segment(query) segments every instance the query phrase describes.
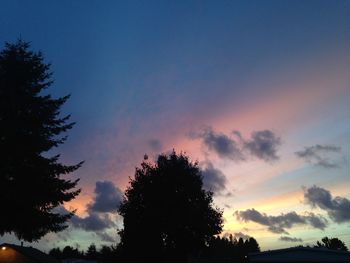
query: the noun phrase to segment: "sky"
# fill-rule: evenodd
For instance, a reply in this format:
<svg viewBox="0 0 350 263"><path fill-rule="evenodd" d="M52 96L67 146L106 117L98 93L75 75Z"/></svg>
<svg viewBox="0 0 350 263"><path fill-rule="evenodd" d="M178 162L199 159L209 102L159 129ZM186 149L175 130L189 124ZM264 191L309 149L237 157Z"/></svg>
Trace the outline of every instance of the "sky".
<svg viewBox="0 0 350 263"><path fill-rule="evenodd" d="M122 219L116 212L116 206L145 153L153 160L161 153L169 153L172 149L185 153L194 161L198 161L203 173L204 187L215 192L214 203L224 210L225 223L222 235L232 234L236 237L254 236L263 250L302 245L312 245L325 236L340 238L350 247L350 28L350 1L158 1L29 1L5 0L1 2L0 29L0 46L20 38L30 42L33 50L42 51L53 72L54 83L48 91L56 97L72 94L62 109L62 115L71 114L76 126L68 132L68 141L56 150L64 163L71 164L84 160L84 165L68 178L80 178L81 194L74 200L59 208L63 211L76 209L76 215L71 221L67 230L57 234L49 234L31 245L47 251L53 247L70 245L85 249L92 241L98 246L118 243L117 229L122 228ZM0 241L20 242L10 235L4 235Z"/></svg>

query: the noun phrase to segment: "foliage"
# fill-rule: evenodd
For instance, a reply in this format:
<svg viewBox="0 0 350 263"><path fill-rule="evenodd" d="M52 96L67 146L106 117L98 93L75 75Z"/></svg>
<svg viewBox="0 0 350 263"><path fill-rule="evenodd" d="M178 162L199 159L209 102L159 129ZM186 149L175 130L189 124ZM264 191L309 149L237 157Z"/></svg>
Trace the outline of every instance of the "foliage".
<svg viewBox="0 0 350 263"><path fill-rule="evenodd" d="M81 163L74 165L64 165L59 162L59 155L49 157L49 151L65 142L66 137L59 136L73 127L74 123L68 121L71 116L60 117L60 109L70 96L66 96L55 99L42 93L53 83L51 76L50 65L44 63L42 54L29 51L29 43L19 40L14 44L7 44L0 54L0 167L0 199L2 203L2 211L0 219L0 235L13 232L20 239L30 241L37 240L47 233L60 231L66 227L65 222L71 217L72 213L62 215L54 212L54 208L76 197L80 191L75 189L78 180L73 181L62 179L60 175L65 175L74 171L80 167Z"/></svg>
<svg viewBox="0 0 350 263"><path fill-rule="evenodd" d="M74 248L70 246L65 246L62 251L60 248L52 248L49 252L48 254L53 257L60 260L70 258L81 258L84 256L84 252L83 251L79 251L78 248Z"/></svg>
<svg viewBox="0 0 350 263"><path fill-rule="evenodd" d="M69 259L70 258L85 259L95 261L97 261L101 263L108 263L115 262L117 261L116 248L113 246L102 246L100 250L97 249L94 243L91 243L86 252L82 251L80 251L76 248L70 247L72 246L67 246L62 250L59 248L54 248L49 251L49 255L59 260Z"/></svg>
<svg viewBox="0 0 350 263"><path fill-rule="evenodd" d="M98 255L97 248L96 250L96 246L93 242L88 248L86 253L85 255L87 259L96 259Z"/></svg>
<svg viewBox="0 0 350 263"><path fill-rule="evenodd" d="M203 189L202 176L197 163L193 163L183 154L177 155L174 150L170 155L160 155L154 165L145 159L140 168L136 168L135 178L130 180L130 184L125 193L125 198L119 209L119 213L123 216L124 228L120 233L121 239L120 248L129 261L162 260L168 261L173 260L177 262L185 261L189 257L194 256L202 250L214 236L222 231L222 211L213 207L213 193Z"/></svg>
<svg viewBox="0 0 350 263"><path fill-rule="evenodd" d="M317 243L315 247L321 248L325 248L333 250L337 250L348 251L348 249L345 244L344 242L337 238L333 238L323 237L320 243L320 241L317 241Z"/></svg>
<svg viewBox="0 0 350 263"><path fill-rule="evenodd" d="M243 238L236 239L231 235L228 237L214 237L209 243L207 249L203 252L202 258L209 262L221 262L227 261L240 262L244 262L246 257L249 253L258 252L260 251L260 247L256 240L252 237L244 240Z"/></svg>

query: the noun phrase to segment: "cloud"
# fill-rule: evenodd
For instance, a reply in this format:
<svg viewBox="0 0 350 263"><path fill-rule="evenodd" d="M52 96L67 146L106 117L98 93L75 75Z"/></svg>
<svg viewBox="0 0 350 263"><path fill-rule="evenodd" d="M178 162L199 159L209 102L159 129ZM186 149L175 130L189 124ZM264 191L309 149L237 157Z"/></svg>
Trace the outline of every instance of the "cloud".
<svg viewBox="0 0 350 263"><path fill-rule="evenodd" d="M115 225L114 221L111 219L109 215L105 214L99 214L94 212L88 211L88 215L85 217L80 217L76 215L73 215L68 223L72 226L76 228L80 228L85 230L88 231L101 231L107 228L114 227ZM61 206L54 208L55 213L64 214L70 213L69 212L65 207Z"/></svg>
<svg viewBox="0 0 350 263"><path fill-rule="evenodd" d="M107 214L101 215L100 215L96 213L90 213L89 215L83 218L77 216L73 216L71 220L71 222L74 227L83 229L87 231L91 231L95 232L102 231L108 228L116 226L115 225L115 224Z"/></svg>
<svg viewBox="0 0 350 263"><path fill-rule="evenodd" d="M315 228L322 229L326 228L328 221L323 217L319 215L315 215L314 213L307 213L307 217L306 215L305 217L308 221L311 226Z"/></svg>
<svg viewBox="0 0 350 263"><path fill-rule="evenodd" d="M341 147L336 146L332 145L313 145L315 146L305 147L304 146L304 150L295 152L296 156L312 164L326 168L337 168L338 164L335 163L334 158L333 161L330 157L332 154L341 152Z"/></svg>
<svg viewBox="0 0 350 263"><path fill-rule="evenodd" d="M281 139L275 135L272 131L268 130L264 130L262 131L256 131L252 133L251 139L244 142L244 146L250 153L253 156L268 162L275 161L279 159L279 157L277 154L278 147L281 145Z"/></svg>
<svg viewBox="0 0 350 263"><path fill-rule="evenodd" d="M163 147L161 141L157 139L152 139L148 141L148 145L150 146L153 151L157 152L161 151Z"/></svg>
<svg viewBox="0 0 350 263"><path fill-rule="evenodd" d="M109 234L105 232L98 232L95 234L100 237L102 241L114 243L116 242L116 239L114 238Z"/></svg>
<svg viewBox="0 0 350 263"><path fill-rule="evenodd" d="M311 187L304 190L304 196L305 202L313 206L314 207L318 207L326 211L331 219L337 223L341 223L345 222L350 221L350 201L346 198L337 196L333 198L332 194L327 190L315 185Z"/></svg>
<svg viewBox="0 0 350 263"><path fill-rule="evenodd" d="M244 157L239 146L236 141L226 135L222 133L218 133L214 132L211 128L207 128L199 135L203 140L203 144L207 146L209 150L214 151L219 157L239 161L244 159Z"/></svg>
<svg viewBox="0 0 350 263"><path fill-rule="evenodd" d="M222 133L215 132L211 127L205 129L200 133L191 137L194 138L201 138L205 146L211 151L215 152L219 157L229 159L236 161L245 161L249 156L260 159L267 162L275 161L279 159L277 152L279 147L281 144L281 139L270 130L254 131L251 135L251 139L244 139L240 132L236 130L229 135Z"/></svg>
<svg viewBox="0 0 350 263"><path fill-rule="evenodd" d="M294 211L284 214L277 216L270 216L260 212L252 208L253 209L248 209L244 211L237 211L234 213L237 219L245 222L252 221L257 223L263 225L267 226L269 231L274 233L285 234L289 233L285 230L291 228L295 225L299 224L300 225L304 225L308 224L315 228L321 229L323 230L326 226L327 220L320 216L318 216L312 213L308 213L307 215L299 215Z"/></svg>
<svg viewBox="0 0 350 263"><path fill-rule="evenodd" d="M92 231L97 233L107 229L115 226L115 222L108 213L115 212L123 198L123 194L112 182L108 181L97 181L95 188L95 196L92 202L88 204L86 209L87 215L86 217L80 217L75 215L70 219L70 223L72 227L83 229L87 231ZM62 206L60 206L55 209L55 212L62 214L66 214L70 212Z"/></svg>
<svg viewBox="0 0 350 263"><path fill-rule="evenodd" d="M282 236L278 239L281 241L292 242L302 242L304 241L300 238L295 238L294 236L294 238L286 236Z"/></svg>
<svg viewBox="0 0 350 263"><path fill-rule="evenodd" d="M203 181L203 185L206 190L209 190L214 192L215 193L219 193L227 188L225 187L227 180L224 174L219 170L215 168L211 162L206 162L206 167L202 171Z"/></svg>
<svg viewBox="0 0 350 263"><path fill-rule="evenodd" d="M123 199L123 194L121 190L115 186L112 182L108 181L98 181L97 183L96 181L95 192L95 197L92 203L88 205L88 211L95 212L103 213L110 212L116 212L120 204Z"/></svg>

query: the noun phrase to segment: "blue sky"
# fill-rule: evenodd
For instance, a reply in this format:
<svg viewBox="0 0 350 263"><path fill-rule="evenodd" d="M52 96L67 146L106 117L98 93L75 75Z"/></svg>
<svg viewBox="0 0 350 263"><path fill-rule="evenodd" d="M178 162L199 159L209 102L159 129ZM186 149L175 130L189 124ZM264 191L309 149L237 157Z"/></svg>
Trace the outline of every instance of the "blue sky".
<svg viewBox="0 0 350 263"><path fill-rule="evenodd" d="M339 221L332 219L333 207L320 209L321 199L311 206L305 198L305 191L315 185L342 199L346 205L350 197L349 164L350 140L350 76L350 1L105 1L2 1L0 21L0 43L15 41L19 37L31 42L32 48L43 52L47 62L51 63L55 82L49 92L57 96L72 94L71 98L64 107L63 113L70 113L77 124L70 132L68 142L58 149L64 162L71 163L86 160L84 166L71 177L81 177L82 195L64 207L75 208L80 219L61 235L48 235L35 245L44 249L78 243L84 249L89 243L110 244L111 236L117 240L114 229L121 226L121 218L112 213L93 214L101 219L112 218L116 223L94 232L83 224L91 217L86 205L98 202L96 197L103 194L103 187L97 188L97 182L104 182L105 186L115 185L114 197L127 186L128 179L146 152L153 157L174 148L179 151L186 151L192 159L200 162L204 170L213 167L224 175L204 178L214 184L220 182L224 185L216 195L215 202L225 209L226 222L224 233L242 233L256 237L263 249L286 247L298 244L279 241L281 233L274 233L252 217L238 217L237 213L253 208L267 216L274 216L290 212L287 207L303 216L311 212L328 220L326 228L316 228L307 223L292 226L288 231L290 237L303 238L302 244L312 244L324 236L339 236L350 246L349 220ZM223 151L222 145L228 149L234 142L237 146L236 151ZM245 160L238 161L234 153L241 153ZM302 158L295 153L308 150ZM241 139L232 131L241 131ZM266 143L269 147L263 148L261 143Z"/></svg>

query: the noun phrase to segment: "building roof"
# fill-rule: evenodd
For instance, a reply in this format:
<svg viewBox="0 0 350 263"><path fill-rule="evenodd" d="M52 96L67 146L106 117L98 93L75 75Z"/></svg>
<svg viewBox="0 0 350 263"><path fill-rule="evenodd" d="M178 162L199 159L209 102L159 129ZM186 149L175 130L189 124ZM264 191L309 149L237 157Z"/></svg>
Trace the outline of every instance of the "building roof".
<svg viewBox="0 0 350 263"><path fill-rule="evenodd" d="M332 250L320 248L295 247L291 248L288 248L255 253L248 254L249 262L350 262L350 252L344 251Z"/></svg>
<svg viewBox="0 0 350 263"><path fill-rule="evenodd" d="M39 250L32 247L27 247L4 243L0 245L0 247L7 247L11 248L15 250L21 254L33 260L42 263L40 262L51 263L60 263L62 262L44 253Z"/></svg>

